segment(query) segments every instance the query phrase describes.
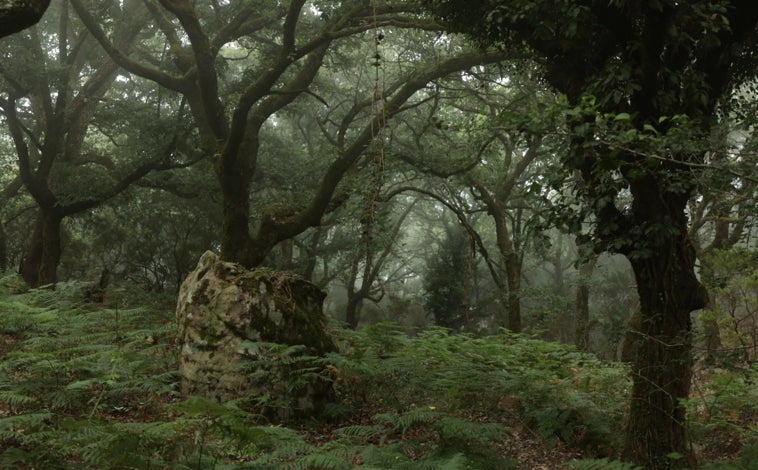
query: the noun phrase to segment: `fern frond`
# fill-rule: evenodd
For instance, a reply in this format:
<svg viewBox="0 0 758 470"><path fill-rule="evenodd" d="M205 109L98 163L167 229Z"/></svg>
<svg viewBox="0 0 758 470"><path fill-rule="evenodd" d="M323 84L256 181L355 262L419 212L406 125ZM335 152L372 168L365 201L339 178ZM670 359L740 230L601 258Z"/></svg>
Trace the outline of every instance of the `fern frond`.
<svg viewBox="0 0 758 470"><path fill-rule="evenodd" d="M24 405L33 403L38 400L34 397L14 390L2 390L0 393L0 403L3 403L7 405L13 410L15 410Z"/></svg>
<svg viewBox="0 0 758 470"><path fill-rule="evenodd" d="M613 461L606 459L585 459L581 460L575 460L568 463L572 470L642 470L642 468L630 463L618 461Z"/></svg>
<svg viewBox="0 0 758 470"><path fill-rule="evenodd" d="M8 416L0 418L0 439L16 439L23 441L30 438L31 434L38 434L32 438L37 438L40 432L49 430L48 424L53 418L52 412L37 412L35 413L28 413L20 415Z"/></svg>
<svg viewBox="0 0 758 470"><path fill-rule="evenodd" d="M403 434L413 427L431 423L439 419L443 415L438 411L432 408L417 408L399 415L395 415L386 413L378 414L373 417L374 421L389 427L395 431Z"/></svg>
<svg viewBox="0 0 758 470"><path fill-rule="evenodd" d="M466 457L466 456L460 453L452 455L448 460L437 467L440 470L466 470L471 468L470 463L471 463Z"/></svg>
<svg viewBox="0 0 758 470"><path fill-rule="evenodd" d="M282 468L290 470L308 470L312 469L327 470L350 470L352 465L338 457L330 453L324 452L316 452L304 456L291 463L286 464Z"/></svg>
<svg viewBox="0 0 758 470"><path fill-rule="evenodd" d="M336 434L363 441L367 441L384 437L386 436L386 428L380 425L354 425L340 428L335 431Z"/></svg>

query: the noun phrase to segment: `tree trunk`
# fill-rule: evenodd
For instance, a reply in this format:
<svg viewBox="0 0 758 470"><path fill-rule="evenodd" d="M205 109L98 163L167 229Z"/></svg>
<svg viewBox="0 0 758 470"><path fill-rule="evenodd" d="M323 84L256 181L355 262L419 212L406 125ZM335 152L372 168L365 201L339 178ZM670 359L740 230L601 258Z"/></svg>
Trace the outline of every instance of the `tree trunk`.
<svg viewBox="0 0 758 470"><path fill-rule="evenodd" d="M290 271L294 269L293 253L294 253L294 239L288 239L280 242L280 251L281 260L279 264L279 270Z"/></svg>
<svg viewBox="0 0 758 470"><path fill-rule="evenodd" d="M0 220L0 273L4 273L6 271L8 263L7 248L7 237L3 223Z"/></svg>
<svg viewBox="0 0 758 470"><path fill-rule="evenodd" d="M581 264L579 268L579 275L575 303L575 344L580 351L589 351L589 285L593 270L597 260L597 255L592 255L591 258Z"/></svg>
<svg viewBox="0 0 758 470"><path fill-rule="evenodd" d="M57 268L60 261L62 251L61 242L61 229L62 217L53 211L40 210L37 217L27 253L22 262L20 271L23 279L32 287L38 287L55 283L57 279Z"/></svg>
<svg viewBox="0 0 758 470"><path fill-rule="evenodd" d="M505 257L506 274L508 291L507 296L507 310L508 314L507 327L512 332L519 333L522 329L521 306L520 302L521 292L521 277L522 259L515 253L511 253Z"/></svg>
<svg viewBox="0 0 758 470"><path fill-rule="evenodd" d="M349 328L355 330L359 324L360 316L360 312L362 304L362 297L356 293L349 293L348 296L346 308L346 321Z"/></svg>
<svg viewBox="0 0 758 470"><path fill-rule="evenodd" d="M719 359L720 351L723 348L717 316L713 308L713 305L709 302L703 309L699 316L702 328L703 344L702 346L705 350L706 354L705 358L708 363L713 364ZM713 285L713 271L706 256L705 259L701 256L701 268L700 272L702 282L706 285Z"/></svg>
<svg viewBox="0 0 758 470"><path fill-rule="evenodd" d="M681 402L689 397L692 364L691 355L691 311L703 307L707 301L707 293L694 274L695 251L687 236L687 222L683 212L687 195L664 193L648 183L642 193L632 187L635 198L634 209L635 214L664 228L650 233L647 241L640 240L640 251L647 251L644 256L631 251L629 256L635 275L640 302L640 326L637 335L638 347L632 370L633 386L624 453L625 459L649 469L688 468L696 463L687 442L684 407Z"/></svg>

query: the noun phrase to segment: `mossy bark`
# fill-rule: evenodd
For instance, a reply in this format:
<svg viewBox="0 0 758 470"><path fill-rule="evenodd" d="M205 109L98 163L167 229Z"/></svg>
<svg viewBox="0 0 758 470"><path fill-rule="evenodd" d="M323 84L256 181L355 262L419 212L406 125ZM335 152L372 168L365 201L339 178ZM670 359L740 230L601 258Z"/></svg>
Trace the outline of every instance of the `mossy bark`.
<svg viewBox="0 0 758 470"><path fill-rule="evenodd" d="M253 344L274 343L280 345L303 346L302 355L321 356L337 349L326 329L326 319L322 311L322 303L326 295L316 286L295 275L262 269L248 270L238 264L220 261L212 252L206 252L201 258L197 268L187 277L180 290L177 308L177 318L179 329L181 390L183 396L197 395L222 401L244 398L276 397L277 409L269 408L256 410L278 419L315 412L331 395L331 385L322 378L307 379L298 387L290 387L282 382L282 375L291 372L286 364L278 364L269 370L263 364L269 364L277 359L265 352L267 348L254 348Z"/></svg>
<svg viewBox="0 0 758 470"><path fill-rule="evenodd" d="M54 285L57 279L57 270L62 252L61 232L62 216L54 211L40 209L35 224L26 254L22 262L20 272L24 281L32 287L37 287L45 285Z"/></svg>

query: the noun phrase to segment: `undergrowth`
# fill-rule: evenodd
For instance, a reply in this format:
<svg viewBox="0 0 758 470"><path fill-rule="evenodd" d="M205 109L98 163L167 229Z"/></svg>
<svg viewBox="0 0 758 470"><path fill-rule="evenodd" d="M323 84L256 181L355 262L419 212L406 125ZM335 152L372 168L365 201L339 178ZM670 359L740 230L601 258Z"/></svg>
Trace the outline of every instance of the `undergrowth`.
<svg viewBox="0 0 758 470"><path fill-rule="evenodd" d="M357 332L334 329L341 352L320 359L321 370L314 370L312 361L285 379L295 381L315 372L332 381L338 396L321 417L307 421L269 423L255 409L261 402L281 406L276 397L245 397L236 402L220 403L197 397L181 400L178 393L174 314L170 310L116 302L103 306L83 302L80 284L60 284L56 290L23 290L14 278L0 278L0 468L195 469L496 469L529 468L531 461L522 443L535 442L540 448L563 447L587 459L561 463L564 468L634 468L611 460L619 454L629 380L624 366L607 364L565 346L510 333L480 339L432 328L412 338L391 324L378 324ZM756 411L735 394L755 393L755 384L746 378L736 383L725 379L711 383L706 399L689 404L695 413L705 408L692 432L705 436L726 426L749 444L744 422ZM273 360L292 365L295 348L263 345ZM728 409L740 409L738 423Z"/></svg>

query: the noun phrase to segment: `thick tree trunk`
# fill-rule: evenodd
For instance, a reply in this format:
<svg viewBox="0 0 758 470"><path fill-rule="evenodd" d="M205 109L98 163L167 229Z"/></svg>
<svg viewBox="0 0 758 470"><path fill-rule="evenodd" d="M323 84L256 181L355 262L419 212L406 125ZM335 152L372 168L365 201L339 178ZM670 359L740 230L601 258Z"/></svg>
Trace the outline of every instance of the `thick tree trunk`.
<svg viewBox="0 0 758 470"><path fill-rule="evenodd" d="M52 211L40 210L37 217L27 253L22 262L20 271L23 279L32 287L37 287L50 284L54 285L57 279L57 268L59 264L62 252L61 239L61 230L62 216Z"/></svg>
<svg viewBox="0 0 758 470"><path fill-rule="evenodd" d="M689 397L692 361L691 356L691 312L707 303L707 293L694 274L695 251L687 237L687 223L683 213L686 196L659 193L654 187L647 187L645 194L635 193L635 212L661 224L665 228L649 234L647 245L639 248L648 253L629 256L636 278L641 312L639 329L636 333L638 345L636 357L633 363L633 386L624 454L625 459L649 469L688 468L695 464L686 436L685 409L681 402ZM659 194L659 200L652 201L654 194Z"/></svg>
<svg viewBox="0 0 758 470"><path fill-rule="evenodd" d="M253 267L259 265L262 259L255 256L252 252L252 246L249 228L249 219L250 215L248 195L249 181L240 175L221 177L223 196L223 213L221 237L221 259L226 261L235 262L247 267Z"/></svg>

